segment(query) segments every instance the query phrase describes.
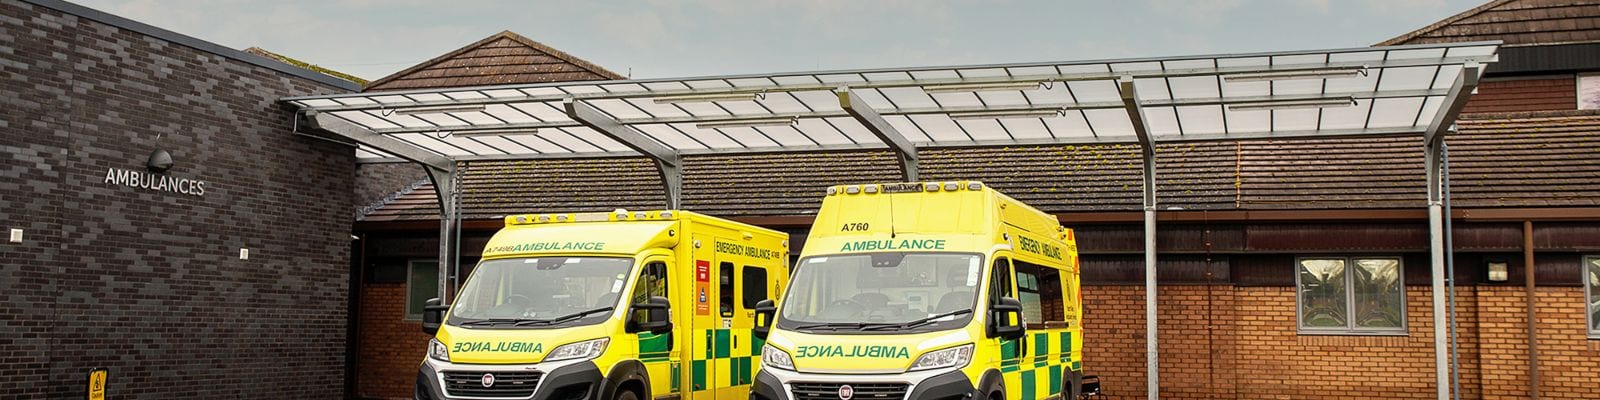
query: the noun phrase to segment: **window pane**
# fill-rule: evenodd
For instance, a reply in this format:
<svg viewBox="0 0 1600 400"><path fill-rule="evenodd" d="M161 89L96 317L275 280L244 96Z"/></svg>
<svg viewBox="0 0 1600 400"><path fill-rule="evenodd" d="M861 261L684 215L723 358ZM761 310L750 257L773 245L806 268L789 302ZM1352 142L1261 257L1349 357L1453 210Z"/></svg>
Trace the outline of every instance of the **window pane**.
<svg viewBox="0 0 1600 400"><path fill-rule="evenodd" d="M731 317L734 313L734 275L734 265L729 262L724 262L719 264L719 308L721 316L726 317Z"/></svg>
<svg viewBox="0 0 1600 400"><path fill-rule="evenodd" d="M1400 263L1398 259L1357 259L1352 278L1353 282L1354 308L1353 319L1357 328L1399 328L1403 326L1403 315L1405 303L1404 287L1400 275Z"/></svg>
<svg viewBox="0 0 1600 400"><path fill-rule="evenodd" d="M438 261L412 261L410 265L410 269L408 278L407 319L420 320L423 312L423 306L427 299L438 297Z"/></svg>
<svg viewBox="0 0 1600 400"><path fill-rule="evenodd" d="M1301 326L1313 328L1336 327L1340 328L1347 327L1346 265L1343 259L1304 259L1299 262L1299 284L1301 315Z"/></svg>
<svg viewBox="0 0 1600 400"><path fill-rule="evenodd" d="M1591 332L1600 336L1600 257L1589 259L1587 271L1587 279L1589 295L1588 298L1590 317L1590 328Z"/></svg>
<svg viewBox="0 0 1600 400"><path fill-rule="evenodd" d="M765 268L749 266L744 266L742 273L742 293L743 305L745 309L755 309L756 303L769 298L767 291L767 276Z"/></svg>

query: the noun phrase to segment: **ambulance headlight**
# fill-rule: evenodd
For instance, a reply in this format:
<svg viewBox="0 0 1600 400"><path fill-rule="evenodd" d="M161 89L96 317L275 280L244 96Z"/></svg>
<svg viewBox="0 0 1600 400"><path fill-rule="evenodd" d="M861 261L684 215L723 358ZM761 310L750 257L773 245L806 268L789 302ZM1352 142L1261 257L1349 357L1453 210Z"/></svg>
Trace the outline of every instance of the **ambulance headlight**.
<svg viewBox="0 0 1600 400"><path fill-rule="evenodd" d="M919 357L911 366L908 371L916 371L966 366L971 360L974 347L972 344L962 346L934 351L926 353Z"/></svg>
<svg viewBox="0 0 1600 400"><path fill-rule="evenodd" d="M592 359L600 356L604 351L609 341L608 337L592 340L568 344L557 347L550 352L544 359L546 362L578 359L583 360Z"/></svg>
<svg viewBox="0 0 1600 400"><path fill-rule="evenodd" d="M445 345L437 339L431 339L430 341L428 354L430 358L440 361L450 362L448 346Z"/></svg>
<svg viewBox="0 0 1600 400"><path fill-rule="evenodd" d="M771 345L765 345L762 350L762 361L765 366L789 370L794 370L794 366L790 355L786 352Z"/></svg>

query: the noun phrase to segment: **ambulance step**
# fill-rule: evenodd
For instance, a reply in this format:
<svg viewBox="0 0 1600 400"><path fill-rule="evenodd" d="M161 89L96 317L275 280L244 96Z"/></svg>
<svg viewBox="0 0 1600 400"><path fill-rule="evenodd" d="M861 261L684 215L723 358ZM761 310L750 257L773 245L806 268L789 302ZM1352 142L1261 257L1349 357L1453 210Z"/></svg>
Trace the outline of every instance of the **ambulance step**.
<svg viewBox="0 0 1600 400"><path fill-rule="evenodd" d="M494 398L500 397L507 398L525 398L533 394L539 381L542 376L542 372L532 371L445 371L444 376L445 390L449 396L485 397Z"/></svg>
<svg viewBox="0 0 1600 400"><path fill-rule="evenodd" d="M842 399L865 400L899 400L904 399L909 385L902 383L824 383L799 382L791 384L795 400L838 400ZM842 387L847 385L851 388L847 390Z"/></svg>

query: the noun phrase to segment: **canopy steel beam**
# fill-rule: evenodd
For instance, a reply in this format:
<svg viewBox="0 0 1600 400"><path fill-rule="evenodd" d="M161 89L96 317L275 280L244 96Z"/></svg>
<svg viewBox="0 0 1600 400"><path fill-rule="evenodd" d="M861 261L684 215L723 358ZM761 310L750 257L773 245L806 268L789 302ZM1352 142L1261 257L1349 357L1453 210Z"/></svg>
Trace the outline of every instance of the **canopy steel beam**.
<svg viewBox="0 0 1600 400"><path fill-rule="evenodd" d="M914 182L919 179L919 159L916 146L895 128L876 110L869 106L865 100L855 93L848 89L841 89L836 92L841 107L876 136L895 153L902 170L905 181Z"/></svg>
<svg viewBox="0 0 1600 400"><path fill-rule="evenodd" d="M681 156L674 150L632 127L625 125L586 102L574 100L564 103L564 108L570 118L608 137L653 160L657 166L665 187L667 208L676 209L681 207L682 183L682 165Z"/></svg>
<svg viewBox="0 0 1600 400"><path fill-rule="evenodd" d="M570 83L501 86L451 90L444 89L386 92L356 95L334 95L285 98L304 108L328 111L375 110L448 105L496 104L524 102L645 98L702 94L733 94L799 91L832 91L842 84L861 89L949 85L1056 81L1055 82L1116 80L1130 74L1138 78L1168 78L1255 73L1285 72L1366 67L1371 69L1428 66L1455 65L1470 61L1493 62L1498 57L1491 55L1475 57L1448 57L1429 59L1406 59L1319 63L1296 65L1219 67L1132 71L1015 75L1011 76L933 79L922 79L762 85L692 89L623 91L627 89L609 92L532 94L519 90L575 85ZM435 100L416 100L380 102L371 99L376 97L399 98L403 95L466 92L484 92L516 89L521 95ZM731 76L680 79L603 82L591 85L636 85L641 83L737 79L745 77ZM304 101L329 98L367 98L370 102L342 105L306 105ZM849 75L857 73L900 72L907 70L873 70L869 71L820 71L812 74L835 75ZM953 67L933 69L954 71L972 69L1029 67L1024 65L998 65L992 66ZM1075 62L1052 64L1039 64L1034 67L1059 67L1093 65L1101 62ZM1135 60L1109 60L1103 62L1121 64L1139 62ZM1367 52L1393 50L1382 48L1366 48ZM1212 58L1236 58L1230 55ZM799 76L808 74L781 75Z"/></svg>
<svg viewBox="0 0 1600 400"><path fill-rule="evenodd" d="M412 162L420 164L431 171L453 172L455 168L454 161L449 158L429 150L388 137L357 125L335 115L308 109L305 114L308 125L312 128L332 133L365 146L374 148Z"/></svg>
<svg viewBox="0 0 1600 400"><path fill-rule="evenodd" d="M1442 138L1445 130L1453 126L1457 118L1470 98L1478 83L1481 65L1473 60L1464 64L1460 73L1446 95L1444 103L1433 117L1429 124L1424 137L1424 143L1430 144Z"/></svg>
<svg viewBox="0 0 1600 400"><path fill-rule="evenodd" d="M1145 108L1201 106L1225 106L1229 104L1289 101L1348 99L1367 100L1373 99L1445 96L1449 94L1449 90L1439 89L1426 90L1345 92L1305 95L1240 96L1225 98L1193 98L1149 101L1142 103ZM879 114L888 116L954 114L982 112L1122 109L1127 106L1121 101L1095 102L995 106L925 107L887 109L876 109ZM818 110L820 111L763 114L634 118L618 118L616 122L626 125L707 123L744 121L758 119L789 118L805 119L850 117L849 113L843 110ZM421 126L409 128L373 128L373 132L384 134L448 132L454 134L463 134L481 131L494 131L524 129L534 130L539 129L580 127L585 125L575 121L548 121L516 123L443 126Z"/></svg>
<svg viewBox="0 0 1600 400"><path fill-rule="evenodd" d="M1157 285L1156 228L1157 215L1155 169L1155 142L1150 130L1143 107L1138 99L1134 78L1130 76L1124 76L1118 79L1119 92L1141 149L1143 165L1143 186L1145 257L1145 303L1146 313L1147 395L1150 400L1158 399L1160 395L1157 309L1158 297Z"/></svg>
<svg viewBox="0 0 1600 400"><path fill-rule="evenodd" d="M1442 182L1443 176L1442 141L1435 140L1425 145L1425 168L1427 187L1427 203L1430 238L1431 296L1433 318L1433 339L1436 373L1436 391L1438 400L1446 400L1451 398L1450 361L1446 340L1448 324L1445 306L1446 252L1444 220Z"/></svg>
<svg viewBox="0 0 1600 400"><path fill-rule="evenodd" d="M305 115L310 128L331 133L369 147L375 148L419 165L423 168L434 185L440 212L440 241L438 265L438 298L449 304L452 291L448 284L450 273L458 261L453 257L458 240L459 203L454 196L456 185L455 177L456 169L455 161L433 152L371 131L334 115L307 109Z"/></svg>

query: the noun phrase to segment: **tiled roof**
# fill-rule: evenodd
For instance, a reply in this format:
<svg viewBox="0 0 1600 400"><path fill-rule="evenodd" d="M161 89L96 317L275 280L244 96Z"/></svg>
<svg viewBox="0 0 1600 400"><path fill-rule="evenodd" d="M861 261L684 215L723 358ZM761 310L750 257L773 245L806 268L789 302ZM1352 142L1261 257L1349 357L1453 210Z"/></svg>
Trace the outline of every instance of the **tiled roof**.
<svg viewBox="0 0 1600 400"><path fill-rule="evenodd" d="M1163 207L1181 207L1188 210L1342 209L1412 208L1424 206L1422 145L1419 137L1161 145L1157 169ZM1461 132L1449 136L1453 200L1456 207L1596 206L1600 200L1600 111L1464 115L1458 123ZM920 153L924 180L977 179L1047 212L1141 210L1138 148L1127 145L925 149ZM797 216L813 214L827 185L898 181L900 176L891 155L882 151L686 157L685 166L684 208L724 216ZM570 212L660 208L665 201L655 167L645 158L595 159L474 162L464 167L465 209L468 218L478 219L523 212ZM433 189L426 185L365 216L366 221L421 220L437 218Z"/></svg>
<svg viewBox="0 0 1600 400"><path fill-rule="evenodd" d="M1507 45L1540 45L1564 43L1580 43L1600 41L1600 0L1496 0L1450 17L1423 28L1377 44L1388 45L1501 40Z"/></svg>
<svg viewBox="0 0 1600 400"><path fill-rule="evenodd" d="M589 80L609 80L626 79L621 75L546 45L509 31L504 31L373 82L364 90L371 91L500 85Z"/></svg>

